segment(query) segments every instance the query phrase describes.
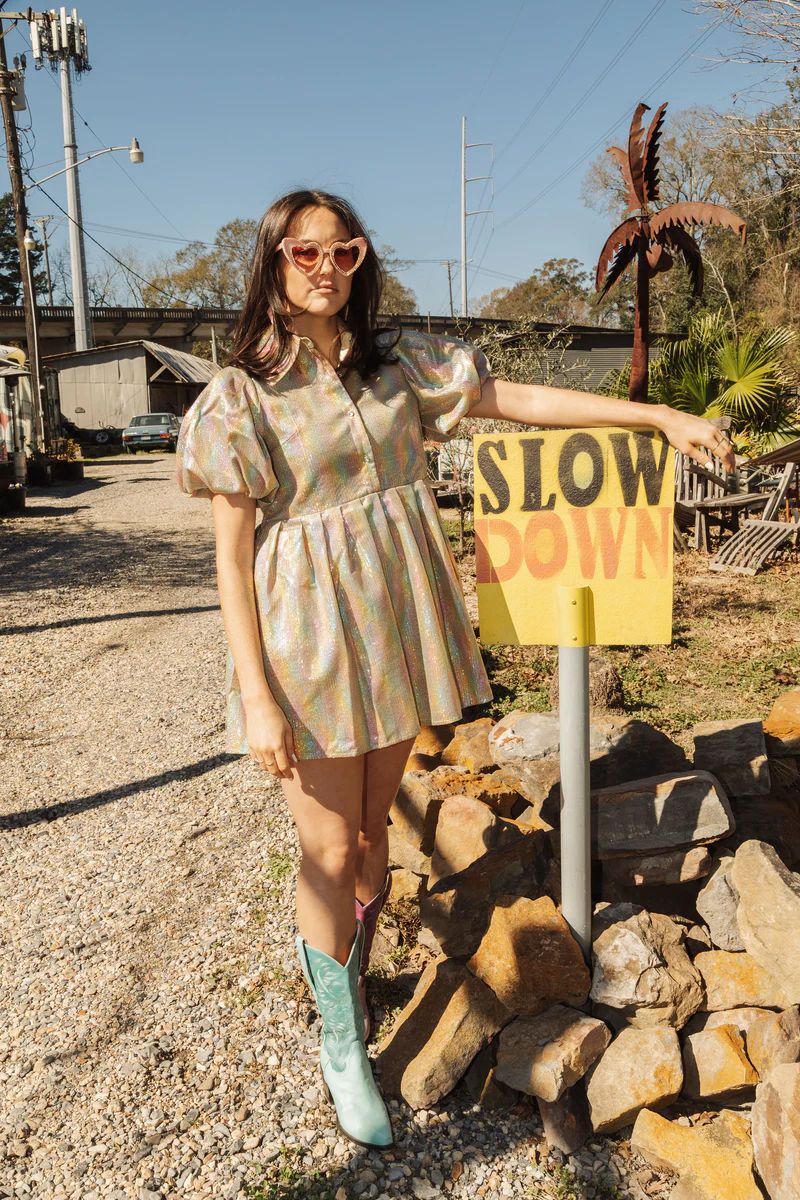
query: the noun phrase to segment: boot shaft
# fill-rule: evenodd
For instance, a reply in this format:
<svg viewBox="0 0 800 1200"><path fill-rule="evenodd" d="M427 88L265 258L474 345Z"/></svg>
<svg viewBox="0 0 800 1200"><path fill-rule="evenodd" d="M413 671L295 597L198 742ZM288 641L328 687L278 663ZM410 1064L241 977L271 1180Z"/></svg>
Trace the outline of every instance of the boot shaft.
<svg viewBox="0 0 800 1200"><path fill-rule="evenodd" d="M357 920L355 934L347 962L343 964L324 952L308 944L300 934L296 938L296 947L302 970L314 998L323 1026L322 1038L325 1051L334 1064L343 1065L353 1040L363 1041L363 1021L357 989L358 973L364 934L363 924Z"/></svg>

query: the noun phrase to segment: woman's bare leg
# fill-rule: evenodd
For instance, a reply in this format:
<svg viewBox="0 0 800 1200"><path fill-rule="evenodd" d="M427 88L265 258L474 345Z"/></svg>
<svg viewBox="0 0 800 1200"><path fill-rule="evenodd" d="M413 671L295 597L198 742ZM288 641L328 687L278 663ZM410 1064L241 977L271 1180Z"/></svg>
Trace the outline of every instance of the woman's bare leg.
<svg viewBox="0 0 800 1200"><path fill-rule="evenodd" d="M355 932L354 896L359 824L361 819L364 772L364 754L359 756L301 760L291 766L291 779L281 778L281 785L298 831L302 857L296 888L297 930L308 943L344 964L347 960Z"/></svg>
<svg viewBox="0 0 800 1200"><path fill-rule="evenodd" d="M388 844L387 817L398 790L415 737L369 751L365 755L363 789L355 869L355 895L361 903L367 904L383 887L388 863Z"/></svg>

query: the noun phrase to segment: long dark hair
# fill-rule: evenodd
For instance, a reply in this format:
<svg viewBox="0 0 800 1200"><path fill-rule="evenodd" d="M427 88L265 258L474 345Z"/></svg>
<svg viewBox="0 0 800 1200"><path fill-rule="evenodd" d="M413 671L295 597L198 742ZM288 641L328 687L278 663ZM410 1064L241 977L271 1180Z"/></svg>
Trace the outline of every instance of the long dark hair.
<svg viewBox="0 0 800 1200"><path fill-rule="evenodd" d="M353 207L341 197L316 189L298 189L282 196L271 204L260 220L242 311L232 334L232 351L227 365L240 367L250 374L269 376L283 361L290 346L291 332L282 314L290 305L283 285L277 249L296 213L308 207L321 206L335 213L347 228L350 237L363 236L367 241L367 254L353 277L346 318L340 313L353 338L348 364L366 378L385 362L390 361L389 352L399 336L389 343L383 336L378 343L377 314L386 276L363 223ZM259 352L258 347L263 335L270 331L274 334L270 344Z"/></svg>

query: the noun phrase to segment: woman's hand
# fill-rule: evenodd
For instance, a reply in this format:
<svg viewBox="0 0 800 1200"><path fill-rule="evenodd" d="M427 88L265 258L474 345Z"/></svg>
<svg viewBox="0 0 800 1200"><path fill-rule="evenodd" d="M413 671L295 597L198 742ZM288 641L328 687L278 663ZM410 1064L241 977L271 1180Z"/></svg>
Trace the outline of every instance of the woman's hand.
<svg viewBox="0 0 800 1200"><path fill-rule="evenodd" d="M274 702L258 701L245 707L246 721L246 733L250 755L275 777L292 778L292 772L289 759L297 762L294 746L293 730L283 711Z"/></svg>
<svg viewBox="0 0 800 1200"><path fill-rule="evenodd" d="M731 473L736 468L733 446L726 434L707 419L693 414L686 413L666 405L660 405L662 416L659 426L667 437L671 445L705 467L712 468L714 463L705 451L709 451L721 459L726 472Z"/></svg>

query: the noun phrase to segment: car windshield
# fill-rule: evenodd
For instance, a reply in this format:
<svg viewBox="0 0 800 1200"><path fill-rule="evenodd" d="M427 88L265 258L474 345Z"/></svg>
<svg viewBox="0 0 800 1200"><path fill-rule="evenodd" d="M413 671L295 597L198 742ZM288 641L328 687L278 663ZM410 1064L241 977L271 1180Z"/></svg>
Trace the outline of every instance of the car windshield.
<svg viewBox="0 0 800 1200"><path fill-rule="evenodd" d="M168 414L147 414L149 415L138 416L131 419L130 426L140 426L145 425L152 426L165 425L169 424L171 419Z"/></svg>

